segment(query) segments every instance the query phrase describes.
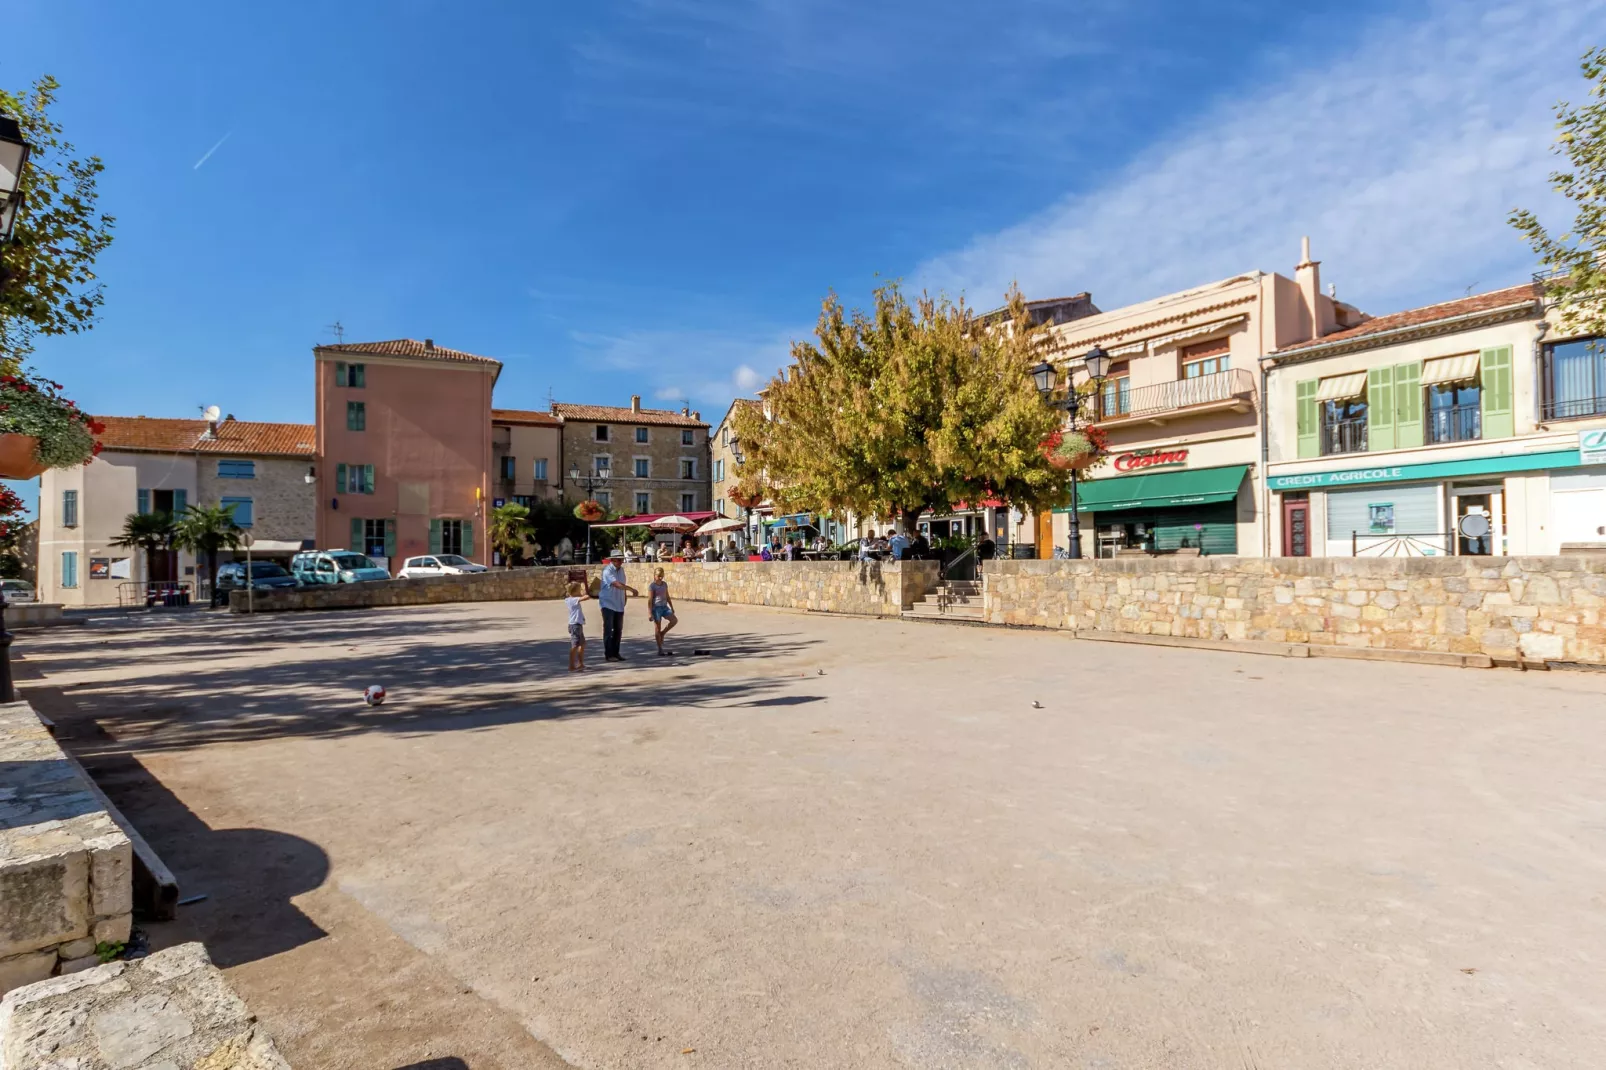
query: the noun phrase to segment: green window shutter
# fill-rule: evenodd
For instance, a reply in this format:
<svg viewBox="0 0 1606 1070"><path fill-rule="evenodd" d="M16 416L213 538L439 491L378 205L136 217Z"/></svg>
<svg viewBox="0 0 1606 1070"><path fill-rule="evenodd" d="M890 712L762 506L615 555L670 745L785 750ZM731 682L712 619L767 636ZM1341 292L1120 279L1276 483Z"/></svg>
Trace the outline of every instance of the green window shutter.
<svg viewBox="0 0 1606 1070"><path fill-rule="evenodd" d="M360 518L352 517L351 522L351 540L348 548L358 552L366 552L363 545L364 539L364 521Z"/></svg>
<svg viewBox="0 0 1606 1070"><path fill-rule="evenodd" d="M1320 404L1315 400L1320 380L1313 379L1296 382L1297 440L1297 456L1301 458L1320 456Z"/></svg>
<svg viewBox="0 0 1606 1070"><path fill-rule="evenodd" d="M336 492L340 494L346 493L347 481L347 465L343 463L339 463L336 467Z"/></svg>
<svg viewBox="0 0 1606 1070"><path fill-rule="evenodd" d="M1368 414L1368 451L1389 450L1395 448L1395 411L1392 367L1369 369L1367 392Z"/></svg>
<svg viewBox="0 0 1606 1070"><path fill-rule="evenodd" d="M374 465L363 465L363 493L369 494L373 494L375 490L374 475Z"/></svg>
<svg viewBox="0 0 1606 1070"><path fill-rule="evenodd" d="M347 365L343 362L336 362L335 367L336 387L343 387L347 386L348 378Z"/></svg>
<svg viewBox="0 0 1606 1070"><path fill-rule="evenodd" d="M1512 350L1510 345L1483 350L1480 359L1480 371L1481 437L1486 439L1510 437L1515 433L1514 418Z"/></svg>
<svg viewBox="0 0 1606 1070"><path fill-rule="evenodd" d="M142 515L150 513L150 493L149 489L139 489L137 492L137 512Z"/></svg>
<svg viewBox="0 0 1606 1070"><path fill-rule="evenodd" d="M349 375L349 386L356 388L365 388L365 364L354 364L350 366Z"/></svg>
<svg viewBox="0 0 1606 1070"><path fill-rule="evenodd" d="M442 552L442 520L433 518L430 522L429 543L429 553L438 554Z"/></svg>
<svg viewBox="0 0 1606 1070"><path fill-rule="evenodd" d="M1422 446L1424 441L1423 396L1420 382L1422 367L1421 362L1394 366L1393 372L1393 386L1396 417L1395 438L1395 448Z"/></svg>
<svg viewBox="0 0 1606 1070"><path fill-rule="evenodd" d="M472 559L475 555L473 529L473 521L464 519L461 523L461 547L463 555Z"/></svg>
<svg viewBox="0 0 1606 1070"><path fill-rule="evenodd" d="M396 519L386 519L385 524L385 536L384 541L386 557L393 559L396 554Z"/></svg>
<svg viewBox="0 0 1606 1070"><path fill-rule="evenodd" d="M187 490L183 489L177 489L173 491L174 515L182 514L187 507Z"/></svg>

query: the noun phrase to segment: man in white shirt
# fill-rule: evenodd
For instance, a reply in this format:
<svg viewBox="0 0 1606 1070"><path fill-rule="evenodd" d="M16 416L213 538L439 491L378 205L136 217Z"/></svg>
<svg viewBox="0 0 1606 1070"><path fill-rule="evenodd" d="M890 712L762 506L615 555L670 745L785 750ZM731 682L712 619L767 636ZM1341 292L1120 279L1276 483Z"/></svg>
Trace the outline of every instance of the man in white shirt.
<svg viewBox="0 0 1606 1070"><path fill-rule="evenodd" d="M608 563L602 573L598 599L603 617L605 661L623 661L620 651L623 621L628 595L637 595L637 591L625 582L622 551L615 550L610 556Z"/></svg>

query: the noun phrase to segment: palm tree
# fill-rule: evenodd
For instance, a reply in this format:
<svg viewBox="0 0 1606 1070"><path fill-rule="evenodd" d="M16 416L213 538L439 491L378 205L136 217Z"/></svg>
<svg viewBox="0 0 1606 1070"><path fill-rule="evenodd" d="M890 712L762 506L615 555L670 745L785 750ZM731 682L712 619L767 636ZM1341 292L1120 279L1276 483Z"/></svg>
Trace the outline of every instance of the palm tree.
<svg viewBox="0 0 1606 1070"><path fill-rule="evenodd" d="M240 546L244 532L235 522L232 507L191 505L179 516L174 525L173 544L180 549L207 557L206 575L213 605L217 603L215 582L218 551L223 548L234 549Z"/></svg>
<svg viewBox="0 0 1606 1070"><path fill-rule="evenodd" d="M155 571L155 555L170 548L174 535L174 522L172 516L165 512L133 513L126 516L124 526L120 535L111 544L123 548L137 548L144 551L146 559L146 581L151 580Z"/></svg>
<svg viewBox="0 0 1606 1070"><path fill-rule="evenodd" d="M501 554L505 567L511 568L514 556L521 554L530 532L530 508L517 503L509 502L492 510L488 535L493 546Z"/></svg>

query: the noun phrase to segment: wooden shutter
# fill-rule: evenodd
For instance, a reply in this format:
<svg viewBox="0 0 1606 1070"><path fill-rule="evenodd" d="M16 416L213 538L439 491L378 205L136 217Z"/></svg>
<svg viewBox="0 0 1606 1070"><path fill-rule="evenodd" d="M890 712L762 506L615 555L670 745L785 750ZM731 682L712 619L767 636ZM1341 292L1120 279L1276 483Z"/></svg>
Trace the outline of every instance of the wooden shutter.
<svg viewBox="0 0 1606 1070"><path fill-rule="evenodd" d="M365 553L364 538L364 521L360 518L352 517L351 522L351 540L348 548L359 553Z"/></svg>
<svg viewBox="0 0 1606 1070"><path fill-rule="evenodd" d="M1419 447L1424 444L1423 395L1420 383L1422 368L1421 362L1398 365L1393 368L1393 388L1396 418L1395 433L1395 448Z"/></svg>
<svg viewBox="0 0 1606 1070"><path fill-rule="evenodd" d="M430 520L429 543L429 553L439 555L442 551L442 522L439 518Z"/></svg>
<svg viewBox="0 0 1606 1070"><path fill-rule="evenodd" d="M1395 411L1392 367L1369 369L1367 390L1368 410L1368 451L1389 450L1395 448Z"/></svg>
<svg viewBox="0 0 1606 1070"><path fill-rule="evenodd" d="M1320 456L1320 404L1315 399L1320 380L1312 379L1296 382L1297 438L1297 456L1301 458Z"/></svg>
<svg viewBox="0 0 1606 1070"><path fill-rule="evenodd" d="M137 512L142 515L150 513L150 489L139 489L137 492Z"/></svg>
<svg viewBox="0 0 1606 1070"><path fill-rule="evenodd" d="M396 519L386 519L385 524L384 541L386 558L394 559L396 552Z"/></svg>
<svg viewBox="0 0 1606 1070"><path fill-rule="evenodd" d="M374 465L363 465L363 484L362 489L363 493L370 494L374 494Z"/></svg>
<svg viewBox="0 0 1606 1070"><path fill-rule="evenodd" d="M336 492L340 494L346 493L347 483L347 465L343 463L339 463L336 467Z"/></svg>
<svg viewBox="0 0 1606 1070"><path fill-rule="evenodd" d="M348 377L347 366L344 362L336 362L335 367L336 387L343 387L347 386Z"/></svg>
<svg viewBox="0 0 1606 1070"><path fill-rule="evenodd" d="M475 555L473 532L473 521L464 519L461 523L461 551L465 557L472 559Z"/></svg>
<svg viewBox="0 0 1606 1070"><path fill-rule="evenodd" d="M1481 437L1488 439L1514 436L1514 417L1512 349L1509 345L1482 350L1480 358L1480 399L1482 424Z"/></svg>

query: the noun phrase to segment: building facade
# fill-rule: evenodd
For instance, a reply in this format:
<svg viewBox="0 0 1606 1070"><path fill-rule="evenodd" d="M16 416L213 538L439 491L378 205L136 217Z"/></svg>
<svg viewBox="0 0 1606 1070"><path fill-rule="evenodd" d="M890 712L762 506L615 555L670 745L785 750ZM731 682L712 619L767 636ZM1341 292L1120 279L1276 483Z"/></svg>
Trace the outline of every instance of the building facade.
<svg viewBox="0 0 1606 1070"><path fill-rule="evenodd" d="M284 561L315 538L315 491L307 479L313 465L315 429L312 425L246 422L229 417L213 425L201 420L97 416L107 429L100 437L104 450L89 465L47 471L40 476L38 585L41 599L71 606L106 606L143 601L144 584L186 581L206 586L192 555L172 550L159 551L149 565L144 551L115 545L130 514L159 512L177 516L190 505L227 507L252 537L252 555ZM237 555L224 551L220 563Z"/></svg>
<svg viewBox="0 0 1606 1070"><path fill-rule="evenodd" d="M1600 339L1557 337L1538 284L1526 284L1378 318L1315 342L1285 347L1266 358L1271 407L1268 440L1268 508L1276 553L1291 556L1545 555L1583 551L1606 552L1606 350Z"/></svg>
<svg viewBox="0 0 1606 1070"><path fill-rule="evenodd" d="M317 425L317 540L319 548L350 548L389 564L405 557L430 553L455 553L483 562L490 560L486 551L486 518L492 469L492 391L502 366L497 360L435 345L433 340L399 340L319 346L314 349Z"/></svg>
<svg viewBox="0 0 1606 1070"><path fill-rule="evenodd" d="M729 495L738 486L740 479L740 454L734 423L736 414L740 408L757 406L761 403L757 399L739 398L734 400L710 435L710 491L712 498L712 509L724 516L743 518L744 510L731 501Z"/></svg>
<svg viewBox="0 0 1606 1070"><path fill-rule="evenodd" d="M610 480L595 491L597 500L609 510L622 515L682 513L712 510L709 427L696 412L643 408L638 394L628 407L554 403L551 412L561 420L563 477L568 482L570 470L577 468L583 473L610 472ZM569 496L583 497L584 486L568 485Z"/></svg>
<svg viewBox="0 0 1606 1070"><path fill-rule="evenodd" d="M549 413L529 410L493 409L491 414L492 434L492 470L490 482L493 508L507 502L528 505L537 500L561 500L564 494L561 419Z"/></svg>
<svg viewBox="0 0 1606 1070"><path fill-rule="evenodd" d="M1108 436L1109 461L1078 480L1080 546L1084 556L1170 553L1257 556L1268 552L1261 496L1259 359L1265 354L1362 323L1363 313L1321 292L1319 264L1311 259L1307 240L1293 278L1258 271L1127 307L1075 318L1053 328L1058 359L1079 387L1088 382L1083 357L1096 344L1111 357L1111 365L1090 403L1091 416ZM1036 541L1038 557L1046 557L1070 541L1068 507L1034 517L1035 532L1011 532L1012 541Z"/></svg>

